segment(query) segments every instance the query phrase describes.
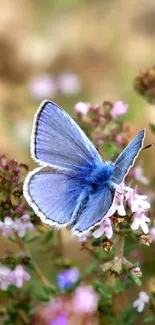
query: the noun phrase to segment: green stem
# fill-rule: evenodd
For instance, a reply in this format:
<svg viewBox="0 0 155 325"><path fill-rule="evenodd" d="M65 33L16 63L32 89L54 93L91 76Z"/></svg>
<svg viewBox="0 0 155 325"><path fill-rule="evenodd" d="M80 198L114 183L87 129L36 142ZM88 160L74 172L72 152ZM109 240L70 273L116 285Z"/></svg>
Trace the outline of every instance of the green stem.
<svg viewBox="0 0 155 325"><path fill-rule="evenodd" d="M33 271L34 273L37 277L44 285L49 286L50 284L46 278L44 276L39 268L36 264L36 263L33 262L30 254L28 250L23 241L17 233L14 233L14 235L16 239L17 244L22 251L28 256L31 258L31 262L33 266Z"/></svg>
<svg viewBox="0 0 155 325"><path fill-rule="evenodd" d="M116 235L115 246L115 257L120 258L124 257L123 256L124 248L124 236L120 234L118 234Z"/></svg>
<svg viewBox="0 0 155 325"><path fill-rule="evenodd" d="M60 256L63 257L64 253L64 247L63 246L62 233L60 229L57 233L57 246L58 244L57 248L58 246L58 251Z"/></svg>

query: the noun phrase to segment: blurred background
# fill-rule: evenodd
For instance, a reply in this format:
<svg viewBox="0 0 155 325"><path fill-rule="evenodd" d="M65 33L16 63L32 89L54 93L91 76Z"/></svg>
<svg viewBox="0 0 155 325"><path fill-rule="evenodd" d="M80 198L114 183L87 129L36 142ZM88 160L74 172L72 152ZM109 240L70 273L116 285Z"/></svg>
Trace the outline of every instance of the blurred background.
<svg viewBox="0 0 155 325"><path fill-rule="evenodd" d="M154 63L155 41L155 0L126 1L122 0L47 0L0 0L1 7L0 14L0 135L0 152L25 162L33 166L29 152L30 133L34 114L40 102L46 98L53 100L72 114L74 105L78 100L96 103L100 103L104 100L123 100L129 103L129 112L127 118L133 121L134 132L147 125L147 120L155 122L154 108L141 99L133 90L133 79L142 67L146 67ZM148 129L147 140L153 141Z"/></svg>
<svg viewBox="0 0 155 325"><path fill-rule="evenodd" d="M33 117L41 101L45 99L50 99L58 104L74 116L73 106L76 102L81 101L101 104L104 100L117 101L122 100L129 104L129 111L125 118L132 123L133 135L143 127L147 127L147 137L146 144L155 141L148 126L149 122L155 123L155 108L142 99L133 89L133 80L141 68L145 68L155 63L155 0L132 0L128 1L122 0L0 0L0 127L0 154L4 154L9 158L14 158L29 165L31 170L35 165L30 158L29 144ZM80 251L79 245L75 245L70 251L70 240L75 240L64 231L66 256L77 256L81 262L83 269L89 258L85 259L86 253ZM154 150L149 149L143 156L145 174L151 176L154 169ZM49 257L43 256L40 261L40 254L34 246L32 250L38 262L46 273L51 274ZM1 249L6 245L3 238Z"/></svg>

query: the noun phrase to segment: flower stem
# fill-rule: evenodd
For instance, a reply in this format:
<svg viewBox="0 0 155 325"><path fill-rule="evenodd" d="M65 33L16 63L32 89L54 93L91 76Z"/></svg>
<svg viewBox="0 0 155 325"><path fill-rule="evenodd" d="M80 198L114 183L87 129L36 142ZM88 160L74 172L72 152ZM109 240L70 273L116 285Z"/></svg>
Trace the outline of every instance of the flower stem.
<svg viewBox="0 0 155 325"><path fill-rule="evenodd" d="M60 256L63 257L64 253L63 242L62 237L62 233L60 229L57 233L57 239L58 251Z"/></svg>
<svg viewBox="0 0 155 325"><path fill-rule="evenodd" d="M40 269L36 264L36 263L32 261L32 258L29 251L25 245L23 241L19 235L18 235L15 231L14 236L16 240L17 244L22 251L28 256L31 258L31 263L33 267L33 271L34 273L37 277L45 286L49 286L50 284L43 274L42 273Z"/></svg>
<svg viewBox="0 0 155 325"><path fill-rule="evenodd" d="M115 248L115 257L121 258L123 257L124 247L124 235L118 234L116 235Z"/></svg>

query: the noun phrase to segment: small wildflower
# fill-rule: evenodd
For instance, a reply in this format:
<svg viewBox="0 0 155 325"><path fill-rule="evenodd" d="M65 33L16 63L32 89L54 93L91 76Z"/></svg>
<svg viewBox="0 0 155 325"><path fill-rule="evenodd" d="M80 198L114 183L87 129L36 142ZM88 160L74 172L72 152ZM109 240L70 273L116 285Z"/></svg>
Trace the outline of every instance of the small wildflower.
<svg viewBox="0 0 155 325"><path fill-rule="evenodd" d="M28 86L29 88L29 92L33 99L34 98L36 100L41 100L46 98L50 98L56 95L57 90L56 83L54 79L51 75L44 74L33 77L30 81Z"/></svg>
<svg viewBox="0 0 155 325"><path fill-rule="evenodd" d="M119 214L117 215L124 216L126 215L126 213L124 205L124 196L123 194L118 192L117 190L116 193L113 206L114 206L115 212L116 212Z"/></svg>
<svg viewBox="0 0 155 325"><path fill-rule="evenodd" d="M18 288L21 288L23 285L24 281L29 281L31 277L30 277L29 273L25 271L22 265L18 265L14 270L9 273L8 278L9 282L13 285L14 285Z"/></svg>
<svg viewBox="0 0 155 325"><path fill-rule="evenodd" d="M150 182L148 178L144 176L142 167L140 166L138 166L134 168L133 173L135 179L145 185L148 185Z"/></svg>
<svg viewBox="0 0 155 325"><path fill-rule="evenodd" d="M20 218L15 220L16 231L21 238L25 236L25 233L28 229L28 231L32 231L34 228L34 227L30 220L30 216L27 214L24 215Z"/></svg>
<svg viewBox="0 0 155 325"><path fill-rule="evenodd" d="M135 213L134 213L133 217L133 221L131 225L131 229L135 230L139 230L137 229L141 228L145 235L146 234L150 231L149 230L147 223L151 221L150 220L145 214L145 211L142 209L140 209L140 210Z"/></svg>
<svg viewBox="0 0 155 325"><path fill-rule="evenodd" d="M139 293L139 297L138 299L134 301L133 306L133 307L137 309L138 312L142 312L144 310L145 304L147 304L149 302L150 298L146 292L142 291Z"/></svg>
<svg viewBox="0 0 155 325"><path fill-rule="evenodd" d="M109 240L113 235L113 231L110 218L105 218L97 230L94 231L93 236L94 238L98 238L101 237L104 233Z"/></svg>
<svg viewBox="0 0 155 325"><path fill-rule="evenodd" d="M68 270L67 270L61 273L57 276L57 282L60 289L64 290L69 288L79 279L80 275L79 271L77 270L79 269L73 268Z"/></svg>
<svg viewBox="0 0 155 325"><path fill-rule="evenodd" d="M128 110L128 105L125 103L121 101L117 101L113 106L110 112L111 116L114 118L118 117L117 116L125 114Z"/></svg>
<svg viewBox="0 0 155 325"><path fill-rule="evenodd" d="M150 203L146 201L147 196L143 195L141 195L137 194L137 188L131 189L133 188L128 187L124 187L125 193L125 197L128 204L131 209L132 212L134 213L139 211L139 209L148 210L150 207Z"/></svg>
<svg viewBox="0 0 155 325"><path fill-rule="evenodd" d="M0 222L0 228L2 231L2 235L5 237L11 236L10 235L13 230L14 232L16 228L15 229L15 224L11 217L5 217L4 222Z"/></svg>
<svg viewBox="0 0 155 325"><path fill-rule="evenodd" d="M81 286L75 290L73 300L73 309L75 312L82 313L94 313L97 311L98 297L98 296L94 290L91 286Z"/></svg>
<svg viewBox="0 0 155 325"><path fill-rule="evenodd" d="M82 83L79 77L79 76L74 73L68 72L63 72L57 79L57 84L58 88L61 92L63 94L69 96L75 95L79 93L81 91L82 87Z"/></svg>
<svg viewBox="0 0 155 325"><path fill-rule="evenodd" d="M131 272L138 277L141 277L142 276L142 272L140 268L141 267L134 267Z"/></svg>
<svg viewBox="0 0 155 325"><path fill-rule="evenodd" d="M81 102L77 102L74 107L74 109L76 113L84 116L85 114L86 116L89 110L89 105L87 103Z"/></svg>
<svg viewBox="0 0 155 325"><path fill-rule="evenodd" d="M4 266L0 265L0 289L4 291L6 291L7 290L9 285L9 281L8 277L11 271L10 269Z"/></svg>
<svg viewBox="0 0 155 325"><path fill-rule="evenodd" d="M118 134L119 135L116 135L115 139L118 144L121 145L125 143L125 140L123 136Z"/></svg>

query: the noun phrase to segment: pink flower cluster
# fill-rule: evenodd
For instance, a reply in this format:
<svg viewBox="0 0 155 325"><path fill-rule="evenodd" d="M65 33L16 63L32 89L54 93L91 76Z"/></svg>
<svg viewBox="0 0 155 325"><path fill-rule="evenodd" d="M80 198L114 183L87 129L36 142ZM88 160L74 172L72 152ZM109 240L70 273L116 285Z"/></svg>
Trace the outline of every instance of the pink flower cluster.
<svg viewBox="0 0 155 325"><path fill-rule="evenodd" d="M44 74L36 76L33 77L29 82L28 86L30 95L35 99L38 100L42 100L46 98L51 98L57 95L59 92L66 96L70 96L78 94L81 91L82 87L82 83L79 77L79 76L74 73L70 72L66 72L62 73L56 77L53 76L49 74Z"/></svg>
<svg viewBox="0 0 155 325"><path fill-rule="evenodd" d="M42 306L36 310L36 314L34 316L33 320L32 325L39 325L43 324L48 325L59 325L76 324L78 318L78 324L92 325L96 325L96 319L97 321L96 314L98 305L98 301L99 297L95 291L91 286L86 286L84 285L79 287L71 294L58 296L54 298L51 302L46 305Z"/></svg>
<svg viewBox="0 0 155 325"><path fill-rule="evenodd" d="M30 277L29 273L25 271L22 265L17 265L15 269L13 270L12 270L5 266L1 265L0 268L0 289L4 291L5 291L8 289L9 285L14 285L18 288L20 288L23 286L24 282L30 280L31 277Z"/></svg>
<svg viewBox="0 0 155 325"><path fill-rule="evenodd" d="M115 102L111 109L110 114L112 118L118 118L116 117L125 114L128 110L128 105L125 103L121 101L116 101L118 102ZM74 109L76 112L82 115L86 115L88 112L90 108L90 105L86 103L82 102L79 102L75 104ZM94 105L93 108L94 111L99 109L98 105Z"/></svg>
<svg viewBox="0 0 155 325"><path fill-rule="evenodd" d="M137 192L137 188L132 189L134 188L127 187L123 184L116 189L116 193L115 195L114 202L107 215L103 221L100 225L98 229L94 231L93 235L96 239L104 234L105 234L108 239L109 239L113 236L113 232L112 225L110 217L115 213L117 212L118 215L122 216L126 216L126 207L130 208L131 211L133 215L132 218L131 229L133 230L137 230L140 228L146 235L149 231L149 229L147 224L151 220L147 217L146 213L150 208L150 203L146 201L147 196L138 194Z"/></svg>
<svg viewBox="0 0 155 325"><path fill-rule="evenodd" d="M10 217L5 217L4 222L1 221L0 224L0 230L2 231L2 235L6 237L10 236L12 232L17 232L20 237L24 237L26 231L28 230L30 231L34 229L34 227L30 220L30 216L28 214L24 214L20 219L16 219L14 220Z"/></svg>

